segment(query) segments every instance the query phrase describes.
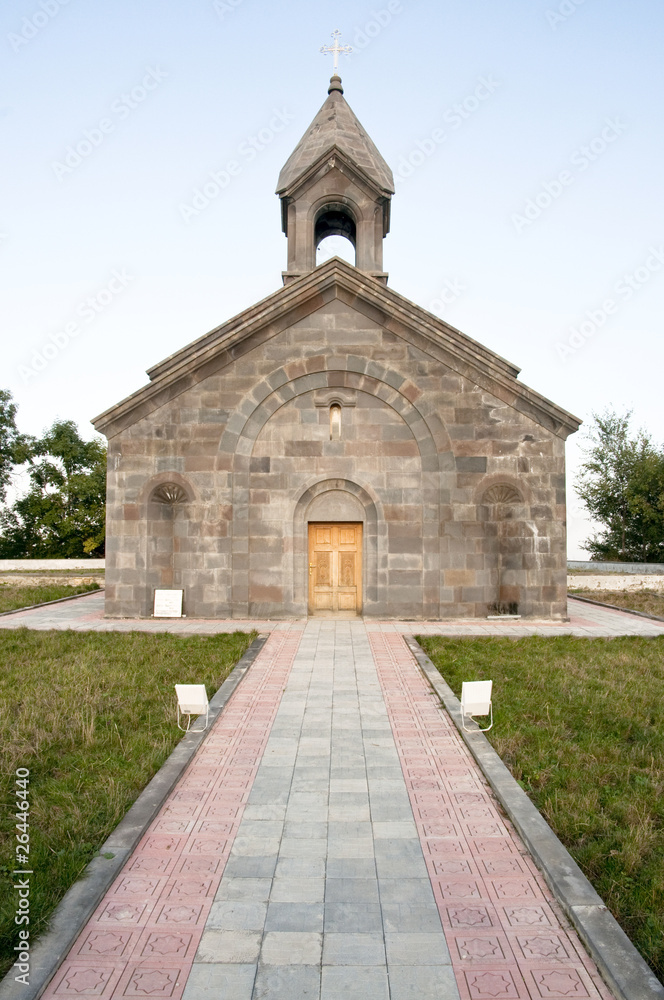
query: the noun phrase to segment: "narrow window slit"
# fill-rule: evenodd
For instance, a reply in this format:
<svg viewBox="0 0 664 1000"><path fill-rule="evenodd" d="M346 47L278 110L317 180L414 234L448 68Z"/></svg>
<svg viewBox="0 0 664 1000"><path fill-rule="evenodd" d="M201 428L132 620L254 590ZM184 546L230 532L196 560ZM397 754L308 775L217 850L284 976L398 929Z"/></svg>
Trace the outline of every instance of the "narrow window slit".
<svg viewBox="0 0 664 1000"><path fill-rule="evenodd" d="M330 440L339 440L341 436L341 406L338 404L332 404L330 407Z"/></svg>

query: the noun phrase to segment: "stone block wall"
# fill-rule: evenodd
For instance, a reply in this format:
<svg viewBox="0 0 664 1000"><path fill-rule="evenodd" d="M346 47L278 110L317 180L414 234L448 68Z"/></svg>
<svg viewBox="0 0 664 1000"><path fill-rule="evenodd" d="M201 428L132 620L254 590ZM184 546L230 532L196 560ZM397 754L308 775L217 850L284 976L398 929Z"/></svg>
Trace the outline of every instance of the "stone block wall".
<svg viewBox="0 0 664 1000"><path fill-rule="evenodd" d="M208 375L109 439L109 464L106 605L108 616L149 616L155 587L184 587L186 614L193 617L279 617L307 614L306 525L313 519L361 520L364 525L364 614L402 618L485 617L493 603L517 603L521 615L550 618L566 615L564 441L525 412L492 394L488 375L481 386L444 363L423 337L396 334L350 300L336 296L285 329L267 328L208 365ZM341 434L330 436L330 404L341 405ZM169 503L159 498L159 486L178 487Z"/></svg>

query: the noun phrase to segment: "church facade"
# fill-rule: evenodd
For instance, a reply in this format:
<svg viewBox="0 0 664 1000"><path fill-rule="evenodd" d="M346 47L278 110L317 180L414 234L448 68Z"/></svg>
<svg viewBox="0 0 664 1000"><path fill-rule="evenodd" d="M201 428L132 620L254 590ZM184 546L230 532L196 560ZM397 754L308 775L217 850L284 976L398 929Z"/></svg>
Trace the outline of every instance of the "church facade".
<svg viewBox="0 0 664 1000"><path fill-rule="evenodd" d="M518 368L389 288L381 259L394 189L391 171L344 99L340 78L334 75L323 106L281 172L278 188L289 255L282 288L149 370L150 384L93 420L109 440L105 614L114 617L150 616L155 589L184 589L184 612L191 617L279 618L312 614L420 619L475 618L506 611L543 619L566 616L565 439L580 426L576 418L518 381ZM337 258L316 267L316 248L327 235L345 235L355 246L355 267Z"/></svg>

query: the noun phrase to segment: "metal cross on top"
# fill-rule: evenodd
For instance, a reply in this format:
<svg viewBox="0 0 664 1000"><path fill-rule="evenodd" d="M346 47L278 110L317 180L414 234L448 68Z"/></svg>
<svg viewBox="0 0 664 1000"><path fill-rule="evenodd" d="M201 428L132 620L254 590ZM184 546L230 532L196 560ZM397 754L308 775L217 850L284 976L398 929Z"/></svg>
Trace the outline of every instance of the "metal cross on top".
<svg viewBox="0 0 664 1000"><path fill-rule="evenodd" d="M334 67L333 71L334 75L338 75L338 59L340 54L349 54L353 51L351 46L347 45L343 46L339 45L339 39L341 34L339 30L335 29L331 36L334 40L334 45L321 47L320 52L324 54L332 53L334 56Z"/></svg>

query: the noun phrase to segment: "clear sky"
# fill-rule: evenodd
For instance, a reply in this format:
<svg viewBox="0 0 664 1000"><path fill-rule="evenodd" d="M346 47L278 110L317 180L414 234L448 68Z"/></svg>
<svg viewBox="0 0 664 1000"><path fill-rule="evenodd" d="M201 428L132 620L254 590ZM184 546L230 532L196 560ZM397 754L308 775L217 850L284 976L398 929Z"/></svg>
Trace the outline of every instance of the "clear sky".
<svg viewBox="0 0 664 1000"><path fill-rule="evenodd" d="M664 9L660 0L390 0L372 2L222 0L8 0L0 10L1 82L0 300L2 311L2 386L14 392L21 430L38 433L56 417L76 419L85 437L93 434L89 419L146 383L146 369L279 287L287 253L274 189L280 168L326 97L333 59L318 52L336 27L355 50L340 63L346 98L394 171L398 186L384 256L392 287L521 367L521 380L584 420L608 407L634 410L634 423L664 440L662 395L664 275L663 129L662 125ZM570 488L570 557L585 558L579 546L589 529ZM570 487L579 459L582 431L567 443Z"/></svg>

